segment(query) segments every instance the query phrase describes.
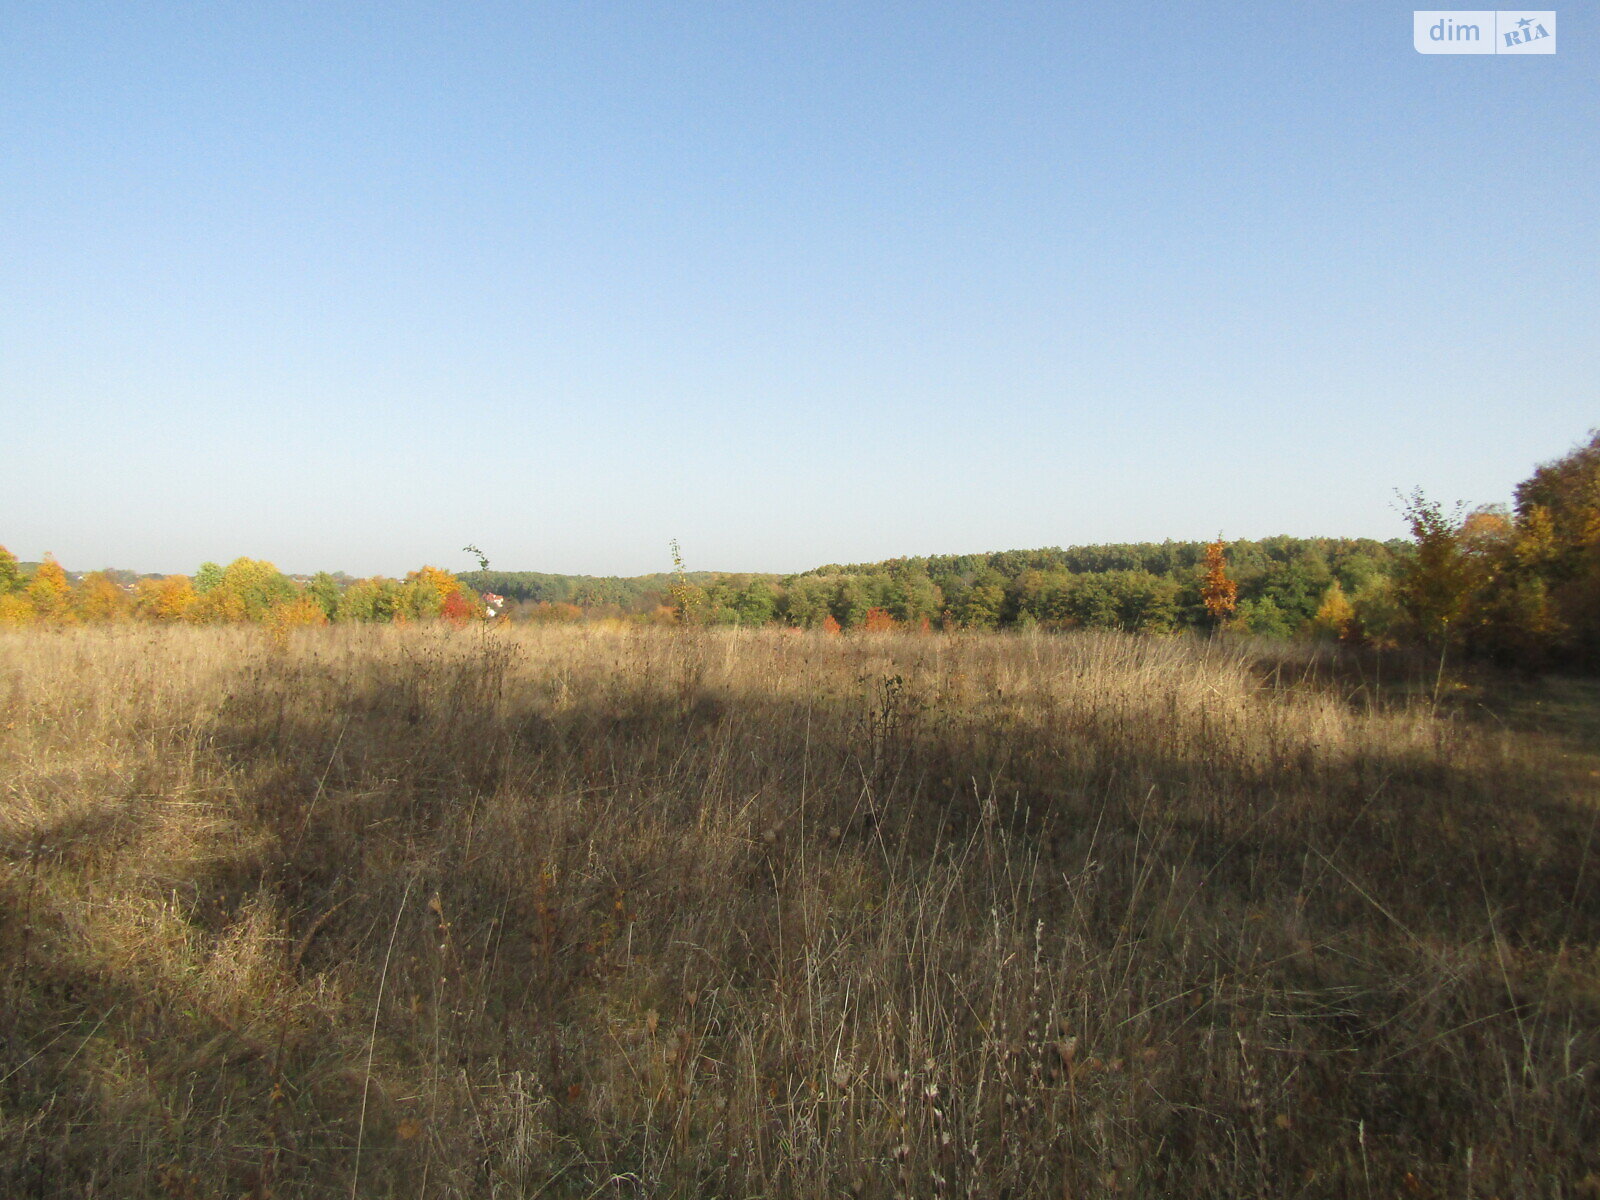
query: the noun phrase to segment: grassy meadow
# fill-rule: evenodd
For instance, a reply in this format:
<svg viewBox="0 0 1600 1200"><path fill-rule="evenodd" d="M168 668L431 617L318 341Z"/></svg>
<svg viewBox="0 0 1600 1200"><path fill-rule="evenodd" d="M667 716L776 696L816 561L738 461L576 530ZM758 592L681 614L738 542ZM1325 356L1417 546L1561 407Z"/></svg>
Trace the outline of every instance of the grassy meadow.
<svg viewBox="0 0 1600 1200"><path fill-rule="evenodd" d="M1109 635L802 635L773 631L415 626L294 630L131 626L4 632L0 647L0 1195L7 1197L1206 1197L1600 1197L1600 891L1594 693L1577 684L1435 689L1432 671L1308 647Z"/></svg>

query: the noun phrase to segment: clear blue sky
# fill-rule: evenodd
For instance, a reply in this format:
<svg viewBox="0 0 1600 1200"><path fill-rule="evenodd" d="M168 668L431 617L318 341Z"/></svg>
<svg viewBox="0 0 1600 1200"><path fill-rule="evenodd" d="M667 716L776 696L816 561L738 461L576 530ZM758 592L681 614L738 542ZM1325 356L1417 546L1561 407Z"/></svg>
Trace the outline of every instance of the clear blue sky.
<svg viewBox="0 0 1600 1200"><path fill-rule="evenodd" d="M1600 22L1592 4L1559 9L1559 54L1535 57L1417 55L1408 5L1327 0L1289 4L727 3L106 3L12 0L0 12L0 540L25 560L52 550L67 567L191 571L202 559L269 558L286 570L397 574L426 562L465 569L473 541L501 568L626 575L667 568L674 536L691 568L784 571L900 555L1114 541L1298 535L1401 536L1392 491L1419 485L1441 501L1502 502L1537 463L1562 454L1600 422Z"/></svg>

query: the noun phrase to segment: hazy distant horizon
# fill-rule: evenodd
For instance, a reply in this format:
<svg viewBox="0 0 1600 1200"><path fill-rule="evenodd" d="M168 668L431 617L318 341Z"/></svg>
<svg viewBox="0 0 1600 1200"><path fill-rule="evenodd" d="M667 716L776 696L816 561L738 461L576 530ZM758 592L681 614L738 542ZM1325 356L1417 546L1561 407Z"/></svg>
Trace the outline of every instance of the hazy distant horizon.
<svg viewBox="0 0 1600 1200"><path fill-rule="evenodd" d="M928 551L870 559L831 558L790 570L762 570L738 565L725 567L684 564L689 575L769 575L783 577L805 574L829 566L858 566L889 561L896 558L921 559L936 557L980 557L1007 552L1030 552L1057 549L1078 549L1094 546L1134 544L1195 544L1215 540L1215 534L1211 538L1175 539L1144 539L1139 542L1052 544L1043 546L996 547L983 550ZM353 578L382 577L399 578L426 565L442 567L462 576L479 570L475 560L464 564L439 560L419 561L394 570L355 571L339 566L294 567L268 559L288 576L309 577L321 572ZM635 578L673 575L670 555L664 567L624 573L602 573L569 571L543 566L505 565L491 560L489 570L493 572L540 574L573 578ZM137 565L107 562L88 567L56 558L70 574L81 575L100 570L128 571L140 575L194 574L200 563L172 571L146 569ZM1302 540L1360 540L1361 536L1269 534L1258 538L1239 538L1227 540L1257 542L1281 535ZM222 566L236 558L263 558L249 553L208 559ZM39 559L18 555L22 567L36 566ZM1375 541L1406 540L1401 538L1375 539Z"/></svg>

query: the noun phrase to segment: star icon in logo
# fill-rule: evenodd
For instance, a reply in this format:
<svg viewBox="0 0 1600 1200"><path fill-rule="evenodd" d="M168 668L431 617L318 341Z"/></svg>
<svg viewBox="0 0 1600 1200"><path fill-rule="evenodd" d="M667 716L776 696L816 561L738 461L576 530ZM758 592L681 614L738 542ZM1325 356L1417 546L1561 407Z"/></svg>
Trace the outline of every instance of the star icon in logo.
<svg viewBox="0 0 1600 1200"><path fill-rule="evenodd" d="M1529 18L1523 17L1518 23L1519 27L1525 30L1530 25L1533 23Z"/></svg>

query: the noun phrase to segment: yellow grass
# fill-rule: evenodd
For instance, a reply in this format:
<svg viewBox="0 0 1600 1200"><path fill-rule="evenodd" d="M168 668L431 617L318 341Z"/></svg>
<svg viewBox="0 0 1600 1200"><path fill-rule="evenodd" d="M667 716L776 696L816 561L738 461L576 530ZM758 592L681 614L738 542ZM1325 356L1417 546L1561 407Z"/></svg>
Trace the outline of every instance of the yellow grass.
<svg viewBox="0 0 1600 1200"><path fill-rule="evenodd" d="M97 1197L1575 1196L1600 1193L1600 961L1592 780L1550 736L1382 697L1343 667L1234 646L1102 636L830 637L640 629L341 628L312 630L134 628L18 631L0 637L0 1195Z"/></svg>

